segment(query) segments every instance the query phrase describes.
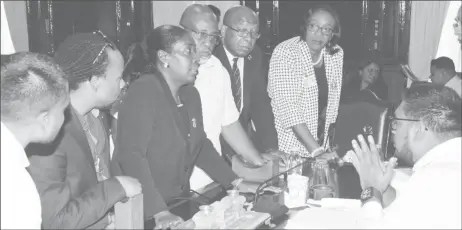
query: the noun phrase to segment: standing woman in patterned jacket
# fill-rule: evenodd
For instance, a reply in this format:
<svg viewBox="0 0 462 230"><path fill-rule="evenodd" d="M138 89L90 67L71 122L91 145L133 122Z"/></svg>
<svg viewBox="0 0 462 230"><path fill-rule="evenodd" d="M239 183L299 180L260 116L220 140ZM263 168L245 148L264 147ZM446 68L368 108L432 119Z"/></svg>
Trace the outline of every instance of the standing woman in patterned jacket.
<svg viewBox="0 0 462 230"><path fill-rule="evenodd" d="M289 39L279 44L275 49L271 57L269 73L268 92L271 99L271 105L273 110L280 149L285 152L290 152L296 149L304 156L316 157L326 152L327 135L330 124L335 123L337 116L342 83L343 57L343 50L337 43L340 37L341 28L337 12L327 5L322 5L310 9L304 16L300 36ZM331 154L325 154L324 157Z"/></svg>

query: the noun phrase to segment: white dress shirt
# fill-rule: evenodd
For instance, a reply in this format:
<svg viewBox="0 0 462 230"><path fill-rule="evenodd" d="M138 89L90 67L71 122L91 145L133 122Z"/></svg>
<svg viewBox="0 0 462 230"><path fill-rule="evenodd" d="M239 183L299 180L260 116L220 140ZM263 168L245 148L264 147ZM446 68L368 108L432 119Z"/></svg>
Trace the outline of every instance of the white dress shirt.
<svg viewBox="0 0 462 230"><path fill-rule="evenodd" d="M460 98L461 96L462 98L461 94L462 89L462 81L460 77L456 75L449 81L445 84L445 86L450 88L456 91Z"/></svg>
<svg viewBox="0 0 462 230"><path fill-rule="evenodd" d="M242 111L244 103L243 97L244 79L244 58L240 57L238 57L237 66L239 70L240 74L241 86L241 107L239 111ZM224 49L230 63L231 68L233 68L234 61L232 60L235 58L224 46Z"/></svg>
<svg viewBox="0 0 462 230"><path fill-rule="evenodd" d="M26 169L30 164L23 147L19 142L11 131L1 122L1 229L41 229L41 204L39 194L32 178Z"/></svg>
<svg viewBox="0 0 462 230"><path fill-rule="evenodd" d="M225 68L224 68L219 59L212 55L208 61L199 67L198 74L196 78L195 85L200 95L201 101L204 126L204 130L208 138L212 143L216 150L221 156L221 146L219 138L222 131L222 127L226 126L238 121L239 117L239 113L236 107L232 93L229 74ZM190 179L191 187L194 190L198 189L214 181L204 172L196 166Z"/></svg>
<svg viewBox="0 0 462 230"><path fill-rule="evenodd" d="M450 228L461 229L461 178L461 151L462 139L459 137L447 141L437 146L431 150L414 165L413 169L413 173L409 180L400 190L399 194L394 201L387 209L383 210L381 205L376 202L370 202L363 206L363 211L373 218L373 220L365 221L362 226L367 228L408 229L445 229Z"/></svg>

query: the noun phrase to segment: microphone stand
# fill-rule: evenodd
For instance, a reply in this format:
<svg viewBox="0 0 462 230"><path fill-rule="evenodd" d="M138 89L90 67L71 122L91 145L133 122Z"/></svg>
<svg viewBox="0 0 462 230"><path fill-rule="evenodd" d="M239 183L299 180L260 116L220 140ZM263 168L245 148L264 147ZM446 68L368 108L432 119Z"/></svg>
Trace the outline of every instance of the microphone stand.
<svg viewBox="0 0 462 230"><path fill-rule="evenodd" d="M260 197L261 190L268 186L268 183L274 180L274 179L278 179L281 175L285 175L286 178L287 176L287 174L291 171L299 167L302 167L302 174L303 172L303 165L307 164L305 163L310 163L315 159L311 157L309 158L301 158L304 159L302 162L274 176L265 181L258 186L255 193L256 193L254 198L253 205L256 205L257 202L259 197Z"/></svg>

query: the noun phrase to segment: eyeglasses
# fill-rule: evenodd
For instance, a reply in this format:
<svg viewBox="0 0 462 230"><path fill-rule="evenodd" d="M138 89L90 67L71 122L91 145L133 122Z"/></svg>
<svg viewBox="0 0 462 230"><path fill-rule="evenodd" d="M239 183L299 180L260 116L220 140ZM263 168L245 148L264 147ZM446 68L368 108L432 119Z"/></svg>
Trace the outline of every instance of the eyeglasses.
<svg viewBox="0 0 462 230"><path fill-rule="evenodd" d="M96 34L102 37L105 42L105 44L102 48L101 50L93 61L92 64L95 64L103 53L107 47L110 47L111 49L115 49L116 47L114 43L110 40L107 37L102 31L98 30L92 33L95 34Z"/></svg>
<svg viewBox="0 0 462 230"><path fill-rule="evenodd" d="M321 27L317 25L309 23L307 26L307 30L313 33L316 33L321 29L322 34L326 36L331 36L333 33L333 29L325 27Z"/></svg>
<svg viewBox="0 0 462 230"><path fill-rule="evenodd" d="M239 30L227 25L224 26L226 26L232 30L238 33L237 34L237 35L242 38L249 36L253 39L258 39L260 37L260 33L253 31L243 30Z"/></svg>
<svg viewBox="0 0 462 230"><path fill-rule="evenodd" d="M182 25L181 25L183 28L192 32L195 39L202 41L208 41L213 44L217 44L220 40L221 39L221 35L217 33L218 34L209 34L205 32L200 32L189 28Z"/></svg>
<svg viewBox="0 0 462 230"><path fill-rule="evenodd" d="M394 116L389 116L389 118L391 126L391 131L396 131L397 122L395 121L406 121L415 122L419 122L422 120L412 119L398 118Z"/></svg>

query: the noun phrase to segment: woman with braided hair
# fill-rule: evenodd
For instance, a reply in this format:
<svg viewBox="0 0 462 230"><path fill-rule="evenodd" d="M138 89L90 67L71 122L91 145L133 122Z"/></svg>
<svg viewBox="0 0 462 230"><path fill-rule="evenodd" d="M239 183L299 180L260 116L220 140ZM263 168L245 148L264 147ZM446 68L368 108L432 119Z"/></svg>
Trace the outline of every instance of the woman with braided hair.
<svg viewBox="0 0 462 230"><path fill-rule="evenodd" d="M42 202L42 216L44 229L56 228L61 229L109 228L113 227L113 205L127 197L132 197L141 193L141 186L137 179L125 176L119 176L113 177L109 167L109 138L102 123L98 118L99 109L108 107L117 99L121 90L125 84L122 80L122 74L124 66L124 60L117 47L100 32L93 33L79 33L66 38L57 49L54 59L61 67L68 78L70 93L70 103L67 121L55 142L49 145L37 145L29 146L28 150L31 154L29 171L35 182Z"/></svg>

